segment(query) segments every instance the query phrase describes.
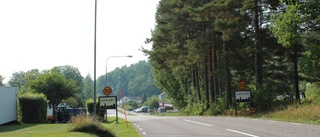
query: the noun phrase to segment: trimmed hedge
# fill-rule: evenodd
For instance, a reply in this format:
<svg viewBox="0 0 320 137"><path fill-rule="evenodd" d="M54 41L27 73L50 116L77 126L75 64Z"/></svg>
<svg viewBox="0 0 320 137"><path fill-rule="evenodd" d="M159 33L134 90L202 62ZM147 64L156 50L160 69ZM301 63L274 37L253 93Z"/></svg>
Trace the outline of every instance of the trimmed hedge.
<svg viewBox="0 0 320 137"><path fill-rule="evenodd" d="M47 113L47 100L44 94L27 93L22 95L21 94L18 98L19 102L19 107L18 105L19 111L19 120L24 123L41 123L46 121Z"/></svg>

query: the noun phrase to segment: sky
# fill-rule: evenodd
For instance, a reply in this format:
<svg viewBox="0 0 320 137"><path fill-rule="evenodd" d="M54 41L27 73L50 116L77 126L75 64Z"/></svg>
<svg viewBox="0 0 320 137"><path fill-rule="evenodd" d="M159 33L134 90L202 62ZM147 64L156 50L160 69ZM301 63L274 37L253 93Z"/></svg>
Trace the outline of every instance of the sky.
<svg viewBox="0 0 320 137"><path fill-rule="evenodd" d="M84 77L90 74L93 79L94 75L94 46L95 0L0 0L0 73L4 78L5 84L11 77L13 73L21 71L27 72L32 69L47 70L57 66L70 65L79 69L80 73ZM143 47L151 50L152 44L145 44L145 39L151 37L151 31L155 26L155 13L159 0L97 0L96 63L96 78L115 69L115 68L138 63L139 61L149 59L139 49ZM132 58L124 57L131 54Z"/></svg>

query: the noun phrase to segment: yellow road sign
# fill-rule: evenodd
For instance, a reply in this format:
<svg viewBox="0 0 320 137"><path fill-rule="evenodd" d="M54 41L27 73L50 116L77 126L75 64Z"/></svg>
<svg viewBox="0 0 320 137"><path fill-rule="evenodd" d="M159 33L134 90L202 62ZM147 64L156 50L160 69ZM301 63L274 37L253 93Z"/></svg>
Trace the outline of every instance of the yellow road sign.
<svg viewBox="0 0 320 137"><path fill-rule="evenodd" d="M103 93L107 96L111 94L112 92L112 91L111 87L107 86L103 89Z"/></svg>

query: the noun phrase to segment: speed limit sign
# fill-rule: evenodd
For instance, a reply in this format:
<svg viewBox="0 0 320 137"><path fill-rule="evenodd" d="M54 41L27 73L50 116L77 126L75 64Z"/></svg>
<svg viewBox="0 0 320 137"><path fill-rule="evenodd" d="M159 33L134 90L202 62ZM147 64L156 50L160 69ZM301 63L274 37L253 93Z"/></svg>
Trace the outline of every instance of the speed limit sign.
<svg viewBox="0 0 320 137"><path fill-rule="evenodd" d="M112 91L111 87L107 86L103 89L103 93L107 96L109 96L112 92Z"/></svg>

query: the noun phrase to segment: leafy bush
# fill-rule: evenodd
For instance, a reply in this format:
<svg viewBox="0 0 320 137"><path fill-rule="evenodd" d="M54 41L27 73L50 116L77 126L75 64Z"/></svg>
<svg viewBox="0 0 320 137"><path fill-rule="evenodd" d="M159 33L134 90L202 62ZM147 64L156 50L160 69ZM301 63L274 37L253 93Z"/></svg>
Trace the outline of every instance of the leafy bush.
<svg viewBox="0 0 320 137"><path fill-rule="evenodd" d="M205 104L203 103L195 103L193 104L188 104L187 107L181 109L181 111L183 114L190 115L203 115L205 111Z"/></svg>
<svg viewBox="0 0 320 137"><path fill-rule="evenodd" d="M210 104L210 108L205 112L205 115L212 115L216 116L219 115L224 114L225 110L226 106L225 108L225 104L224 101L225 103L225 98L218 98L218 102L217 104L213 103Z"/></svg>
<svg viewBox="0 0 320 137"><path fill-rule="evenodd" d="M320 104L320 85L317 83L311 83L313 84L308 84L306 90L305 95L306 93L306 98L309 100L317 103Z"/></svg>
<svg viewBox="0 0 320 137"><path fill-rule="evenodd" d="M143 103L143 105L148 106L150 108L155 108L155 109L159 108L159 98L155 96L151 96L153 97L150 97L147 101Z"/></svg>
<svg viewBox="0 0 320 137"><path fill-rule="evenodd" d="M89 113L89 114L93 114L94 110L93 109L94 104L94 100L90 98L91 99L86 100L86 108ZM97 100L96 103L96 111L99 112L100 108L99 110L99 105Z"/></svg>
<svg viewBox="0 0 320 137"><path fill-rule="evenodd" d="M28 93L21 95L18 97L19 103L19 121L20 121L24 123L39 123L44 122L46 121L47 113L47 104L48 100L46 98L44 94Z"/></svg>
<svg viewBox="0 0 320 137"><path fill-rule="evenodd" d="M128 102L124 104L127 104L129 105L133 108L138 108L139 106L139 104L135 101L131 100Z"/></svg>
<svg viewBox="0 0 320 137"><path fill-rule="evenodd" d="M97 135L100 137L115 137L115 134L111 131L102 125L102 123L100 122L98 117L88 117L84 114L81 114L71 118L70 123L71 121L71 127L70 131L73 132L83 132Z"/></svg>

